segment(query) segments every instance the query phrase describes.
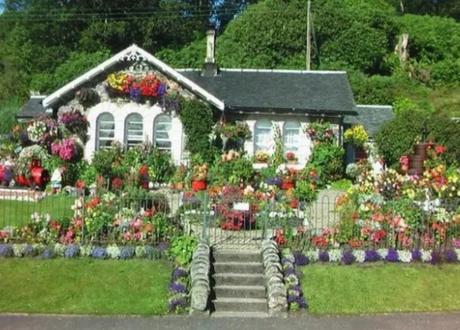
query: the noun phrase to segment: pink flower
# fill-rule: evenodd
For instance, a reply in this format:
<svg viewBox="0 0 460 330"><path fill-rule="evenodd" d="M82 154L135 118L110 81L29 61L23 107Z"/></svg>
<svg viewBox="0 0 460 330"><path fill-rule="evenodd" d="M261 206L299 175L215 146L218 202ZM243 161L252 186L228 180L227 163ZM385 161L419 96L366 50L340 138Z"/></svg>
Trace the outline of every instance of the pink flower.
<svg viewBox="0 0 460 330"><path fill-rule="evenodd" d="M134 239L138 241L141 240L142 236L142 233L140 232L136 232L134 235Z"/></svg>
<svg viewBox="0 0 460 330"><path fill-rule="evenodd" d="M132 237L131 238L131 233L129 232L125 232L123 236L125 241L130 241Z"/></svg>

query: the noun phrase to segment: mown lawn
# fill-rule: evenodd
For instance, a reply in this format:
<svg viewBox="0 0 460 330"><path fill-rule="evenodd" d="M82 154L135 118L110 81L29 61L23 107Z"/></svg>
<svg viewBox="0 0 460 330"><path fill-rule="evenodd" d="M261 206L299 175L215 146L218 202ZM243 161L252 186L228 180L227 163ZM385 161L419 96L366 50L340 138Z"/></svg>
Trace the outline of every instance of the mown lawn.
<svg viewBox="0 0 460 330"><path fill-rule="evenodd" d="M70 260L60 259L48 260L22 259L0 259L0 312L31 313L103 314L120 314L161 315L167 312L167 291L171 270L171 266L162 261L138 260L117 261L113 260L94 260L86 259Z"/></svg>
<svg viewBox="0 0 460 330"><path fill-rule="evenodd" d="M400 312L445 311L460 310L460 265L452 265L433 266L429 265L385 265L362 266L312 265L303 268L302 287L309 303L309 311L314 314L354 314Z"/></svg>
<svg viewBox="0 0 460 330"><path fill-rule="evenodd" d="M44 214L49 213L53 219L61 219L64 217L71 217L73 213L71 209L75 199L76 198L64 195L51 195L37 202L20 201L10 200L0 200L0 229L10 225L21 226L27 224L30 220L32 214L36 212Z"/></svg>

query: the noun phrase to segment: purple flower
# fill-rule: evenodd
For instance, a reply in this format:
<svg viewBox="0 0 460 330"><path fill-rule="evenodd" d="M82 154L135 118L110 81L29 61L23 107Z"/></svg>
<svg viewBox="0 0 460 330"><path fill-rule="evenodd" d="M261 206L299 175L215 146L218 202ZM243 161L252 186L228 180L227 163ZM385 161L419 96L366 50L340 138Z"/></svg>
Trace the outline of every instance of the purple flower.
<svg viewBox="0 0 460 330"><path fill-rule="evenodd" d="M106 250L105 248L101 247L94 247L91 252L91 256L96 259L105 259L107 255Z"/></svg>
<svg viewBox="0 0 460 330"><path fill-rule="evenodd" d="M271 185L280 186L282 182L282 179L279 177L273 177L275 178L270 178L265 180L265 182L267 185Z"/></svg>
<svg viewBox="0 0 460 330"><path fill-rule="evenodd" d="M285 269L284 272L284 276L286 277L290 275L294 275L298 276L297 275L295 268L291 267L289 267Z"/></svg>
<svg viewBox="0 0 460 330"><path fill-rule="evenodd" d="M379 260L380 260L380 255L376 252L378 251L372 250L366 250L365 253L365 262L375 262Z"/></svg>
<svg viewBox="0 0 460 330"><path fill-rule="evenodd" d="M309 264L309 258L301 252L299 251L295 252L294 253L295 261L295 265L300 266L304 266Z"/></svg>
<svg viewBox="0 0 460 330"><path fill-rule="evenodd" d="M329 255L327 251L321 251L319 254L319 260L323 262L328 262L329 260Z"/></svg>
<svg viewBox="0 0 460 330"><path fill-rule="evenodd" d="M0 257L12 257L14 254L12 246L8 244L0 244Z"/></svg>
<svg viewBox="0 0 460 330"><path fill-rule="evenodd" d="M299 295L296 299L297 304L298 304L301 309L305 309L309 306L308 305L304 296L303 295Z"/></svg>
<svg viewBox="0 0 460 330"><path fill-rule="evenodd" d="M158 252L159 250L160 254L162 254L168 250L169 248L169 243L167 242L162 242L157 245Z"/></svg>
<svg viewBox="0 0 460 330"><path fill-rule="evenodd" d="M388 252L387 256L385 258L386 261L391 262L398 262L399 260L398 252L394 249L389 249Z"/></svg>
<svg viewBox="0 0 460 330"><path fill-rule="evenodd" d="M343 252L342 257L342 261L345 265L349 265L353 263L355 260L356 259L352 252L353 251L348 250L348 251Z"/></svg>
<svg viewBox="0 0 460 330"><path fill-rule="evenodd" d="M46 259L51 259L55 257L55 254L54 249L50 248L44 248L46 249L42 252L41 257L41 258Z"/></svg>
<svg viewBox="0 0 460 330"><path fill-rule="evenodd" d="M119 258L122 259L130 259L134 256L135 252L135 251L134 247L130 246L124 246L120 248L120 254Z"/></svg>
<svg viewBox="0 0 460 330"><path fill-rule="evenodd" d="M139 102L141 97L141 91L139 87L131 87L130 90L130 99L135 102Z"/></svg>
<svg viewBox="0 0 460 330"><path fill-rule="evenodd" d="M174 293L187 293L187 289L183 284L176 282L172 282L169 287L169 290Z"/></svg>
<svg viewBox="0 0 460 330"><path fill-rule="evenodd" d="M78 245L72 244L67 246L64 252L64 257L67 258L74 258L78 256L80 252L80 248Z"/></svg>
<svg viewBox="0 0 460 330"><path fill-rule="evenodd" d="M184 299L186 298L173 298L169 300L168 307L170 312L174 312L177 311L178 308L183 308L187 307L187 301Z"/></svg>
<svg viewBox="0 0 460 330"><path fill-rule="evenodd" d="M161 83L160 83L157 88L157 95L161 97L162 96L166 93L167 89L167 86L165 84Z"/></svg>
<svg viewBox="0 0 460 330"><path fill-rule="evenodd" d="M33 246L29 244L24 247L23 254L26 257L32 257L37 255L37 251L35 250L34 250Z"/></svg>
<svg viewBox="0 0 460 330"><path fill-rule="evenodd" d="M437 251L433 250L431 256L431 258L430 262L432 265L439 264L441 262L442 258L441 253Z"/></svg>
<svg viewBox="0 0 460 330"><path fill-rule="evenodd" d="M421 261L422 255L420 251L421 250L415 249L413 250L412 251L412 261Z"/></svg>
<svg viewBox="0 0 460 330"><path fill-rule="evenodd" d="M450 263L454 263L458 261L456 252L453 250L447 250L445 251L444 252L444 258L446 262Z"/></svg>
<svg viewBox="0 0 460 330"><path fill-rule="evenodd" d="M172 277L173 281L175 281L180 278L184 278L188 277L188 271L181 267L177 267L173 270Z"/></svg>

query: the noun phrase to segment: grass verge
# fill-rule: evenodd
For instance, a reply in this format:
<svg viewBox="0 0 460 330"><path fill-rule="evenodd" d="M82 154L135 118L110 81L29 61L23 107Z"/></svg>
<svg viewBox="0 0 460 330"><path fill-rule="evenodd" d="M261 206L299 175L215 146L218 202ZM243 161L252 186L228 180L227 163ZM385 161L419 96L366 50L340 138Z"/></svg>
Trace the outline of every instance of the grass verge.
<svg viewBox="0 0 460 330"><path fill-rule="evenodd" d="M82 314L109 315L118 314L159 315L167 313L167 290L170 277L171 267L164 261L136 260L121 261L109 260L100 261L87 259L69 260L61 259L47 260L25 259L7 259L0 261L1 292L0 297L0 312L31 313Z"/></svg>
<svg viewBox="0 0 460 330"><path fill-rule="evenodd" d="M309 265L302 269L303 275L302 286L306 297L309 303L309 311L313 314L356 314L402 312L423 312L460 310L460 265L452 265L433 266L429 265L375 265L367 266L354 265L350 266L322 265Z"/></svg>

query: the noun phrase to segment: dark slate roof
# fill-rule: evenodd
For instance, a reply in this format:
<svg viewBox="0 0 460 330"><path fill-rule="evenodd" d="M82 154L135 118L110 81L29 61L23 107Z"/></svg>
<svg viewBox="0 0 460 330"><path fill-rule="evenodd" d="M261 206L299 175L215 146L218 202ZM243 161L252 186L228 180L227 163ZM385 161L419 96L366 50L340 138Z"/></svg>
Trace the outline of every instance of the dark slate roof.
<svg viewBox="0 0 460 330"><path fill-rule="evenodd" d="M203 77L200 70L177 70L182 74L224 102L226 107L231 110L250 111L278 110L282 111L337 114L342 113L355 113L355 106L352 92L346 72L306 71L274 70L233 70L221 70L218 75L210 77Z"/></svg>
<svg viewBox="0 0 460 330"><path fill-rule="evenodd" d="M394 115L393 110L391 106L379 105L357 105L356 110L358 114L357 116L345 116L344 123L349 125L362 124L365 128L368 134L372 137L376 134L380 127L386 122L393 119Z"/></svg>
<svg viewBox="0 0 460 330"><path fill-rule="evenodd" d="M46 113L42 103L43 99L47 96L43 96L42 95L38 96L32 96L22 107L19 112L16 116L19 119L29 119L41 116L45 114Z"/></svg>

